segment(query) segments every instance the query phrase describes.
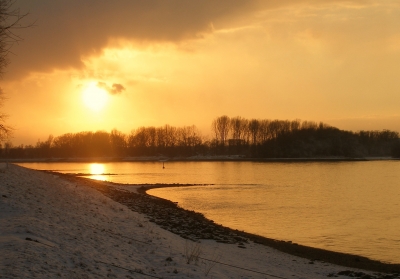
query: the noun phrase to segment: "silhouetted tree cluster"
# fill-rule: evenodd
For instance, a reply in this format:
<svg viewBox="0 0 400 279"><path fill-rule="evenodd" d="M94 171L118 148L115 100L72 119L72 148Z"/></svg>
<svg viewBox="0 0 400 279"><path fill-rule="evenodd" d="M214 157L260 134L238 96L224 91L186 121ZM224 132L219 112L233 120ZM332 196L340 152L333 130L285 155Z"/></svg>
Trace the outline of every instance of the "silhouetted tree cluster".
<svg viewBox="0 0 400 279"><path fill-rule="evenodd" d="M329 156L342 157L388 156L394 155L394 147L399 138L399 133L387 130L379 131L362 131L354 133L347 131L343 131L326 124L309 121L290 120L247 119L240 117L229 118L225 115L215 119L212 124L212 129L214 133L214 149L217 154L237 154L249 157L260 158L298 158L325 157Z"/></svg>
<svg viewBox="0 0 400 279"><path fill-rule="evenodd" d="M141 156L146 155L154 156L158 155L175 156L191 156L196 154L202 150L203 140L201 134L195 126L187 126L178 128L167 125L164 126L156 128L154 127L142 127L132 131L127 140L128 146L128 154L133 156L137 155Z"/></svg>
<svg viewBox="0 0 400 279"><path fill-rule="evenodd" d="M50 135L46 141L38 141L35 146L24 146L12 147L11 143L6 143L1 150L1 157L18 158L83 158L106 157L149 156L192 156L202 152L204 148L202 136L195 126L175 127L166 125L161 127L141 127L133 131L128 135L114 129L110 133L103 131L91 132L69 133L56 137Z"/></svg>
<svg viewBox="0 0 400 279"><path fill-rule="evenodd" d="M134 130L128 135L114 129L110 133L103 131L92 132L68 133L57 137L49 136L47 140L37 142L35 146L20 146L14 147L9 142L0 147L0 156L11 158L81 158L112 157L116 158L129 157L152 156L185 157L199 155L234 155L246 158L306 158L387 156L400 157L400 140L399 133L387 130L379 131L365 131L353 132L340 130L327 124L308 121L292 120L272 120L246 119L238 116L233 118L224 115L213 120L211 127L214 137L210 140L205 140L195 126L174 127L169 125L158 127L141 127Z"/></svg>

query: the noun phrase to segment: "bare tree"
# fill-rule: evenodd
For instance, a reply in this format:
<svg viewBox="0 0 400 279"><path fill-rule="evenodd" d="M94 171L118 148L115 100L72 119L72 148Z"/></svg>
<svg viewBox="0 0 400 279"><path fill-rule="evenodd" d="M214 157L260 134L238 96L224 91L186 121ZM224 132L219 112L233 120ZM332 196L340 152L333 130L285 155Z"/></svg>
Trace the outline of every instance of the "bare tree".
<svg viewBox="0 0 400 279"><path fill-rule="evenodd" d="M177 129L178 139L179 145L185 148L188 147L193 147L200 144L201 142L201 138L200 133L196 126L192 125L193 126L185 126Z"/></svg>
<svg viewBox="0 0 400 279"><path fill-rule="evenodd" d="M249 132L251 139L253 145L256 145L257 143L258 136L260 131L259 132L260 125L260 121L256 119L252 119L251 121L250 119L248 126Z"/></svg>
<svg viewBox="0 0 400 279"><path fill-rule="evenodd" d="M244 140L246 127L248 123L246 122L249 122L245 119L239 116L232 118L231 119L231 123L232 138L237 141Z"/></svg>
<svg viewBox="0 0 400 279"><path fill-rule="evenodd" d="M126 135L116 129L111 130L110 139L114 157L115 156L123 156L126 152L127 145L126 142Z"/></svg>
<svg viewBox="0 0 400 279"><path fill-rule="evenodd" d="M21 14L20 9L16 8L16 9L13 8L14 0L0 0L0 77L4 72L4 68L9 64L8 55L13 44L21 40L14 32L15 29L28 27L20 24L21 20L28 14ZM4 123L7 115L0 112L0 142L5 140L10 134L12 129ZM4 93L0 88L0 108L4 101Z"/></svg>
<svg viewBox="0 0 400 279"><path fill-rule="evenodd" d="M0 112L0 142L1 142L5 141L10 134L11 130L12 130L11 127L7 126L5 122L7 115ZM2 90L0 87L0 108L2 107L4 100L4 95Z"/></svg>
<svg viewBox="0 0 400 279"><path fill-rule="evenodd" d="M259 125L259 133L258 135L260 143L262 143L262 144L266 142L270 139L269 128L270 120L264 119L265 120L260 120Z"/></svg>
<svg viewBox="0 0 400 279"><path fill-rule="evenodd" d="M219 117L212 121L212 130L214 131L216 139L221 145L225 145L228 135L230 131L231 126L230 125L230 119L228 116L224 115L224 116Z"/></svg>

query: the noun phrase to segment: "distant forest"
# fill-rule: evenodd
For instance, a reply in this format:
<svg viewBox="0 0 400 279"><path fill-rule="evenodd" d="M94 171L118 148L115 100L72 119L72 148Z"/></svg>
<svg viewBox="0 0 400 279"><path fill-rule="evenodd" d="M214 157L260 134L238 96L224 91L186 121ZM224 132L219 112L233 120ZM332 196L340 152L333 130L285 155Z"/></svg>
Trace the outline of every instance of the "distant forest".
<svg viewBox="0 0 400 279"><path fill-rule="evenodd" d="M14 146L10 143L0 144L0 158L21 159L52 159L112 158L116 159L130 157L159 156L174 158L183 158L195 156L235 156L239 158L317 158L336 157L351 158L385 156L400 157L400 140L399 133L387 130L379 131L362 131L354 132L341 130L326 124L307 121L271 120L248 119L237 117L220 116L213 120L211 126L213 134L211 138L203 137L196 126L175 127L168 125L157 127L141 127L134 130L129 134L125 134L117 130L90 132L69 133L56 137L50 135L46 141L39 141L34 145L26 145Z"/></svg>

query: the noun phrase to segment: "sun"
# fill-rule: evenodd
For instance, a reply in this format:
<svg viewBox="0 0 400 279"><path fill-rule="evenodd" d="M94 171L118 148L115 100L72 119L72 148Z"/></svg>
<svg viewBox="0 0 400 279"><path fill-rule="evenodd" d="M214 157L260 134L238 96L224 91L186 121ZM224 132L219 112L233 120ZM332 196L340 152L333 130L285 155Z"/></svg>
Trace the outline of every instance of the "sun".
<svg viewBox="0 0 400 279"><path fill-rule="evenodd" d="M104 108L108 101L108 94L106 90L97 86L96 82L91 82L86 86L82 92L82 97L84 105L91 110L97 112L103 109Z"/></svg>

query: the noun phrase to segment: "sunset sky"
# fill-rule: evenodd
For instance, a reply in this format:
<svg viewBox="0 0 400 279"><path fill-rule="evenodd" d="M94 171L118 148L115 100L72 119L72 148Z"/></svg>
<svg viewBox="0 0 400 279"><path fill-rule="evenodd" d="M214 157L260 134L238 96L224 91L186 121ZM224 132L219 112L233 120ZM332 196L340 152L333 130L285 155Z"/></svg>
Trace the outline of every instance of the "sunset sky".
<svg viewBox="0 0 400 279"><path fill-rule="evenodd" d="M15 128L13 144L35 144L38 139L46 140L49 134L56 136L70 132L105 130L117 129L125 133L141 126L158 126L169 124L173 126L196 125L205 134L209 133L212 120L221 115L240 116L246 118L321 121L345 130L400 130L400 2L396 0L307 0L114 0L70 0L66 1L44 0L17 0L14 6L29 14L22 23L33 27L15 31L23 40L13 46L9 65L0 83L7 98L2 110L9 116L7 123Z"/></svg>

